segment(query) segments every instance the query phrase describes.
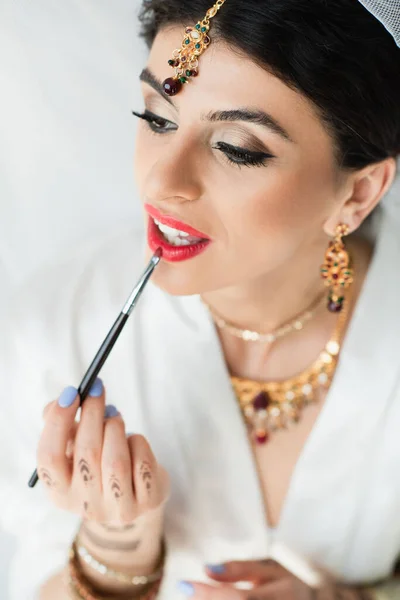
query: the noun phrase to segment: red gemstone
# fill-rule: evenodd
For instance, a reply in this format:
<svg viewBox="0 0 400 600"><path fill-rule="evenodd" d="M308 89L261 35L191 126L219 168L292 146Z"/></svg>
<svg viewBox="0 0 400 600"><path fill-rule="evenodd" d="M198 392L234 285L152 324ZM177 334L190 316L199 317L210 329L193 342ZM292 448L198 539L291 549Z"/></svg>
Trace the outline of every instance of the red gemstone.
<svg viewBox="0 0 400 600"><path fill-rule="evenodd" d="M163 88L165 93L169 96L173 96L177 94L181 89L182 88L182 84L180 81L173 78L167 78L163 83Z"/></svg>
<svg viewBox="0 0 400 600"><path fill-rule="evenodd" d="M204 37L204 41L206 44L210 43L211 39L210 41L210 38L207 36Z"/></svg>
<svg viewBox="0 0 400 600"><path fill-rule="evenodd" d="M330 312L337 313L342 311L343 305L340 303L333 302L329 302L328 307L328 309Z"/></svg>
<svg viewBox="0 0 400 600"><path fill-rule="evenodd" d="M260 445L266 444L268 442L269 438L269 436L267 432L257 432L255 436L256 442Z"/></svg>
<svg viewBox="0 0 400 600"><path fill-rule="evenodd" d="M256 396L253 401L253 406L256 411L259 411L267 409L270 404L271 401L269 395L265 392L263 391Z"/></svg>
<svg viewBox="0 0 400 600"><path fill-rule="evenodd" d="M196 77L198 76L198 72L195 68L193 71L192 69L192 77Z"/></svg>
<svg viewBox="0 0 400 600"><path fill-rule="evenodd" d="M334 274L332 275L333 279L337 280L339 278L338 274Z"/></svg>

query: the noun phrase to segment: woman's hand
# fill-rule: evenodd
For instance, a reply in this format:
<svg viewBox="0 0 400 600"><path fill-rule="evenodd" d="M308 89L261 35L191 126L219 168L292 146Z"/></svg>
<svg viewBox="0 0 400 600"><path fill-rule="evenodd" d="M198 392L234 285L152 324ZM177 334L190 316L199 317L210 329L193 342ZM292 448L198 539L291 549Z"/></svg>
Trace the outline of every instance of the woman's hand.
<svg viewBox="0 0 400 600"><path fill-rule="evenodd" d="M319 589L315 589L308 586L276 562L271 560L259 561L236 561L207 567L207 575L221 584L216 586L192 582L181 582L179 586L180 591L194 600L370 600L370 596L365 592L359 589L337 585L333 583L327 583ZM249 582L255 586L252 590L239 590L232 585L240 581Z"/></svg>
<svg viewBox="0 0 400 600"><path fill-rule="evenodd" d="M79 397L75 388L66 388L58 400L51 403L45 408L44 415L45 425L39 443L37 455L38 475L46 487L50 499L57 507L74 513L89 521L121 527L130 523L138 517L147 514L166 500L169 489L169 478L165 470L158 464L149 444L142 435L126 435L123 418L114 407L105 407L105 391L99 378L83 404L79 423L74 421L79 405Z"/></svg>

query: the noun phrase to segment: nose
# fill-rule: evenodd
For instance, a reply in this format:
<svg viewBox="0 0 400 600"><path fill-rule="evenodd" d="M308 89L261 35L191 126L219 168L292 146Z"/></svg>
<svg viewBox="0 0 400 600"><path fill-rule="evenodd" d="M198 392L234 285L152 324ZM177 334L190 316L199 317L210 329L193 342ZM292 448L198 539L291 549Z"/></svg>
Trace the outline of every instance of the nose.
<svg viewBox="0 0 400 600"><path fill-rule="evenodd" d="M182 139L177 134L174 140L169 143L167 148L161 150L162 154L157 156L145 180L144 191L146 199L157 204L166 203L178 203L193 202L201 197L201 184L200 180L201 170L201 166L194 145L182 143Z"/></svg>

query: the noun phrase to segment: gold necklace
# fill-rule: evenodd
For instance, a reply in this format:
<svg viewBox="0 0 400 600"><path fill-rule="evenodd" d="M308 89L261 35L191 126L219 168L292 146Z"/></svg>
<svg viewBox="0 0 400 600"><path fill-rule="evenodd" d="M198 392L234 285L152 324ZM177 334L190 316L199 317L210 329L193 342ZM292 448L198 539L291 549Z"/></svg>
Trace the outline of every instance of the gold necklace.
<svg viewBox="0 0 400 600"><path fill-rule="evenodd" d="M305 324L313 318L315 314L315 311L326 297L324 292L312 305L310 308L287 323L283 325L274 331L267 333L261 333L254 331L239 328L223 319L203 300L203 302L210 312L216 325L220 328L237 337L245 341L260 342L266 342L271 343L284 336L294 331L300 331L304 328Z"/></svg>
<svg viewBox="0 0 400 600"><path fill-rule="evenodd" d="M257 444L264 444L269 440L271 432L287 428L289 423L298 423L302 411L307 405L317 401L316 396L317 389L328 389L332 381L339 358L343 333L349 312L350 293L344 300L343 309L338 319L333 335L314 363L301 373L286 381L274 382L262 382L231 376L232 385L250 434Z"/></svg>

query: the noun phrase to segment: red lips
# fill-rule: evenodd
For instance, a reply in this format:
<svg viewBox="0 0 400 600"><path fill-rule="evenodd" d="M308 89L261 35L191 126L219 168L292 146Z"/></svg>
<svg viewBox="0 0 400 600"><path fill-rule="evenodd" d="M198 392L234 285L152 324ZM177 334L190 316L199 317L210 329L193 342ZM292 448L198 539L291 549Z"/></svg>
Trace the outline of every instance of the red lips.
<svg viewBox="0 0 400 600"><path fill-rule="evenodd" d="M153 253L160 247L163 253L163 260L170 262L181 262L197 256L208 248L211 242L210 238L203 233L181 222L174 218L165 216L152 206L147 204L144 206L150 216L148 224L148 244ZM154 219L165 225L186 233L195 238L199 238L198 242L188 245L176 246L168 242L155 223Z"/></svg>
<svg viewBox="0 0 400 600"><path fill-rule="evenodd" d="M192 236L206 240L210 240L210 237L205 234L182 222L172 217L164 215L160 212L154 207L148 204L145 204L144 207L148 214L161 223L168 226L187 233Z"/></svg>

